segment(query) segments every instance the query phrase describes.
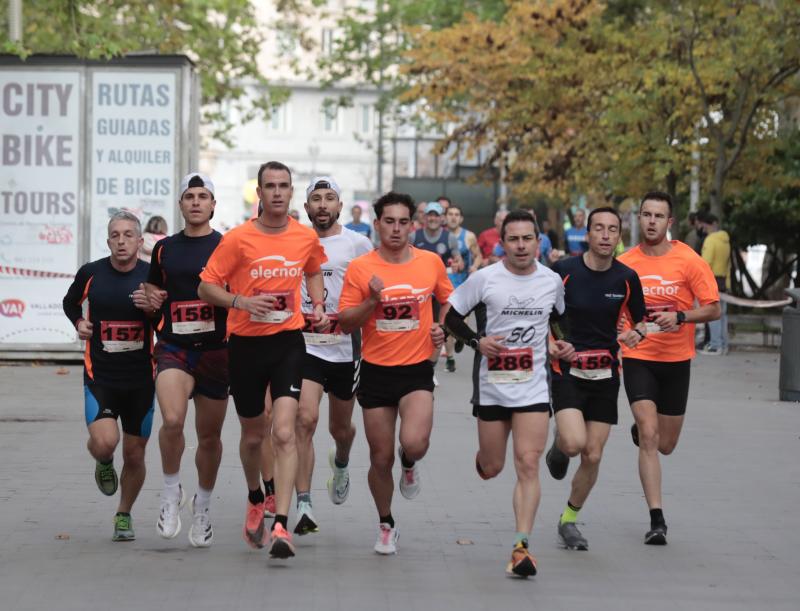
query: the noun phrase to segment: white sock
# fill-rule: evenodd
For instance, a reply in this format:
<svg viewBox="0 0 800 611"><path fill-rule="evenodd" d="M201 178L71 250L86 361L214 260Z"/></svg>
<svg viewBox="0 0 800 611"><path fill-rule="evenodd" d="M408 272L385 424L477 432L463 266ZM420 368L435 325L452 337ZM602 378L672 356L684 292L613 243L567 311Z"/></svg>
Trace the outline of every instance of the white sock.
<svg viewBox="0 0 800 611"><path fill-rule="evenodd" d="M162 496L165 499L180 499L180 474L178 472L174 474L164 474L164 486Z"/></svg>
<svg viewBox="0 0 800 611"><path fill-rule="evenodd" d="M194 508L196 512L208 511L211 499L212 490L208 490L198 487L194 502Z"/></svg>

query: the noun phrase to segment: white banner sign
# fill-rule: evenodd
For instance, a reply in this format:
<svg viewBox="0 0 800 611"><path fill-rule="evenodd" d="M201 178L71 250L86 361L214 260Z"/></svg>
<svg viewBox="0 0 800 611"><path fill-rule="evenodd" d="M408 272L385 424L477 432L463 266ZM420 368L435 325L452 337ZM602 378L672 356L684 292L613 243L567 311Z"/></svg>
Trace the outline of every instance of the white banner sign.
<svg viewBox="0 0 800 611"><path fill-rule="evenodd" d="M79 71L0 71L0 283L0 344L70 344L76 342L76 332L63 314L61 302L78 264L78 220L80 167L81 77Z"/></svg>
<svg viewBox="0 0 800 611"><path fill-rule="evenodd" d="M91 159L90 163L92 236L90 259L94 260L110 254L106 243L108 218L115 212L122 209L130 210L140 218L144 227L151 216L158 215L168 220L172 219L177 197L175 191L175 138L178 131L177 114L177 78L175 73L127 71L97 71L93 73L91 116ZM169 226L169 234L177 229Z"/></svg>

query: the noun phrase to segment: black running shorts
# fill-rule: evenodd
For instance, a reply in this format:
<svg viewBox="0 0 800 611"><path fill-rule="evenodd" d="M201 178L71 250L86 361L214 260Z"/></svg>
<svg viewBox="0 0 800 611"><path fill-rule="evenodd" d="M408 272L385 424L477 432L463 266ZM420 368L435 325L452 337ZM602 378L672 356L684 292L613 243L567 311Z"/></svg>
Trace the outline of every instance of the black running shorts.
<svg viewBox="0 0 800 611"><path fill-rule="evenodd" d="M324 392L331 393L339 399L346 401L354 397L359 381L360 361L350 362L331 362L310 354L306 353L304 361L302 379L312 381L323 386Z"/></svg>
<svg viewBox="0 0 800 611"><path fill-rule="evenodd" d="M569 373L568 368L564 374L553 373L551 381L551 390L553 402L553 409L556 413L564 409L573 408L582 411L584 421L602 422L613 425L618 424L618 410L617 405L620 382L618 377L601 380L586 380L577 378Z"/></svg>
<svg viewBox="0 0 800 611"><path fill-rule="evenodd" d="M229 357L230 391L237 413L245 419L260 416L264 411L266 390L269 385L272 400L287 396L299 399L302 380L302 371L305 354L305 344L301 330L292 330L266 336L243 336L231 335L228 345Z"/></svg>
<svg viewBox="0 0 800 611"><path fill-rule="evenodd" d="M135 436L148 438L151 432L154 409L154 400L155 388L152 382L144 386L136 388L119 388L90 382L84 384L85 412L85 418L87 426L101 419L107 418L120 419L124 433Z"/></svg>
<svg viewBox="0 0 800 611"><path fill-rule="evenodd" d="M638 401L649 400L656 404L657 412L663 415L680 416L685 414L687 405L690 379L690 360L675 362L660 362L628 358L623 358L623 380L628 399L631 404Z"/></svg>
<svg viewBox="0 0 800 611"><path fill-rule="evenodd" d="M511 420L514 413L528 413L532 412L547 413L551 412L549 403L539 403L525 406L515 407L506 407L498 405L473 405L473 416L480 420L489 422L494 421L507 421Z"/></svg>
<svg viewBox="0 0 800 611"><path fill-rule="evenodd" d="M410 393L419 390L433 392L435 386L433 379L433 363L428 360L416 364L400 366L381 366L362 361L359 385L357 393L358 401L362 408L391 407L398 407L401 398Z"/></svg>

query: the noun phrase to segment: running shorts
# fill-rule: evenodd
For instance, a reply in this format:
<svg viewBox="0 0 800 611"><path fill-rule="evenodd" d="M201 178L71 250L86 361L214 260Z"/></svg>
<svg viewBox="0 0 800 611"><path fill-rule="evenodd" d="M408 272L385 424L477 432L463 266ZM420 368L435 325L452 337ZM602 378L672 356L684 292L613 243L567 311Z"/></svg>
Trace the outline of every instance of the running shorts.
<svg viewBox="0 0 800 611"><path fill-rule="evenodd" d="M550 413L550 405L547 403L538 403L525 406L515 407L506 407L498 405L473 405L473 416L480 420L488 422L499 421L507 421L511 420L514 413L528 413L532 412L545 413Z"/></svg>
<svg viewBox="0 0 800 611"><path fill-rule="evenodd" d="M362 360L359 385L357 393L358 400L361 407L366 409L380 407L398 407L401 398L414 391L421 390L433 392L435 384L433 379L434 375L433 364L429 359L415 364L399 366L380 366Z"/></svg>
<svg viewBox="0 0 800 611"><path fill-rule="evenodd" d="M690 360L674 362L661 362L629 358L625 357L623 361L623 380L627 396L630 403L643 400L649 400L654 402L658 413L663 415L680 416L685 414L687 405L690 379Z"/></svg>
<svg viewBox="0 0 800 611"><path fill-rule="evenodd" d="M615 426L618 422L618 410L617 405L620 382L618 377L592 381L577 378L569 374L568 370L563 374L553 373L551 381L551 391L553 402L553 409L555 413L568 408L575 408L582 412L584 421L602 422Z"/></svg>
<svg viewBox="0 0 800 611"><path fill-rule="evenodd" d="M360 361L350 362L331 362L310 354L306 353L304 361L302 377L321 385L326 393L331 393L338 398L344 401L350 400L354 397L359 381L359 371Z"/></svg>
<svg viewBox="0 0 800 611"><path fill-rule="evenodd" d="M124 433L139 437L148 438L151 433L154 408L154 399L155 389L154 382L138 388L120 388L100 385L91 382L84 385L85 408L85 418L87 426L101 419L106 418L120 419Z"/></svg>
<svg viewBox="0 0 800 611"><path fill-rule="evenodd" d="M229 386L228 367L228 348L221 348L205 351L201 351L184 348L160 340L155 346L154 355L157 365L157 374L169 369L178 369L185 372L194 378L195 383L192 395L199 394L212 399L227 399Z"/></svg>
<svg viewBox="0 0 800 611"><path fill-rule="evenodd" d="M230 384L230 393L233 398L237 414L244 418L259 417L264 411L266 390L269 385L272 401L285 396L298 400L302 383L302 373L305 354L305 345L301 330L291 330L265 336L245 336L231 335L228 344Z"/></svg>

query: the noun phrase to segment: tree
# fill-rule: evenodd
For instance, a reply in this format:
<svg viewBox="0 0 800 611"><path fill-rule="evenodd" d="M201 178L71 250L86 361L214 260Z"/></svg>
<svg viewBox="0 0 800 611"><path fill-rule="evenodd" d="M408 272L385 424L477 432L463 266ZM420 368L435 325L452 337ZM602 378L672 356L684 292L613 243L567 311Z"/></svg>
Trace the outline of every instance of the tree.
<svg viewBox="0 0 800 611"><path fill-rule="evenodd" d="M232 125L229 119L228 107L235 109L244 122L258 115L268 115L271 109L285 99L287 93L279 88L270 87L259 71L256 60L264 36L256 20L255 11L249 0L152 0L148 2L131 2L123 0L76 0L69 2L54 0L38 0L24 3L23 25L24 37L21 46L4 39L2 47L5 52L25 57L33 53L54 54L71 54L81 58L101 60L133 53L185 54L196 63L201 85L204 123L212 127L212 136L230 144L228 133ZM5 13L0 26L7 32ZM252 88L260 92L252 96Z"/></svg>

